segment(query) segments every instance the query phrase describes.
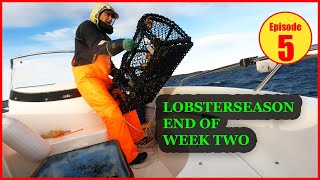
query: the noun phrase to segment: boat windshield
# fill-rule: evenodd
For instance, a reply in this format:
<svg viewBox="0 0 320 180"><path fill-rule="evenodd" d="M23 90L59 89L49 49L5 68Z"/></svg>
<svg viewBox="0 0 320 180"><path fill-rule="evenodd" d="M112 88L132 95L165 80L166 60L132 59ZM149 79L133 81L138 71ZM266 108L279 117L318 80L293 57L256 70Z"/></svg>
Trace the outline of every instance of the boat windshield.
<svg viewBox="0 0 320 180"><path fill-rule="evenodd" d="M73 55L73 53L52 53L48 54L37 54L29 55L18 58L12 59L11 89L11 90L15 90L22 91L29 88L40 87L59 84L63 84L70 83L74 81L72 73L72 69L71 62Z"/></svg>

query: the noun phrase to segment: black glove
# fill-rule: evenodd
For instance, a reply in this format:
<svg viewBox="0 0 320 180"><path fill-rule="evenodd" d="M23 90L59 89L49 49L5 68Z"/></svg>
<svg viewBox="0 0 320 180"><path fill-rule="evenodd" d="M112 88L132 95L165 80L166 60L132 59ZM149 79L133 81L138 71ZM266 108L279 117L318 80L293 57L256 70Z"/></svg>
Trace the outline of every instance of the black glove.
<svg viewBox="0 0 320 180"><path fill-rule="evenodd" d="M109 75L113 77L114 78L118 72L120 70L115 67L113 68L112 68Z"/></svg>

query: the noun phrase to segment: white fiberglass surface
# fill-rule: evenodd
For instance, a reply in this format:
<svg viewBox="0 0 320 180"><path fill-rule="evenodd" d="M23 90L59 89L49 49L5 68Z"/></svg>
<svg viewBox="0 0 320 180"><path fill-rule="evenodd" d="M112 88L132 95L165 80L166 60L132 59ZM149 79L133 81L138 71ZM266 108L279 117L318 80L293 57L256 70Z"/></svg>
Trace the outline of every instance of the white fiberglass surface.
<svg viewBox="0 0 320 180"><path fill-rule="evenodd" d="M133 171L136 177L313 177L317 176L317 98L302 97L303 101L301 116L297 120L287 121L272 120L264 121L254 121L249 120L243 121L229 121L227 126L240 127L248 127L253 129L256 133L258 142L255 148L251 152L245 153L194 153L190 154L186 153L165 153L157 149L151 149L149 158L146 162L145 166L133 167ZM65 137L62 141L54 141L50 142L55 146L55 153L64 148L59 145L70 146L75 145L86 146L85 142L93 142L98 138L102 137L103 125L94 114L88 114L81 117L74 114L63 115L51 114L51 117L42 116L23 115L21 114L14 117L21 120L38 132L42 133L53 128L69 127L75 130L83 127L92 129L87 131L85 136L82 132L78 134L74 134L69 138ZM245 93L250 94L255 92L249 90L232 88L196 87L175 87L173 88L164 88L160 93L165 94L241 94ZM37 164L27 161L22 157L16 154L6 146L3 146L4 158L10 172L14 176L21 176L28 177ZM154 116L153 111L155 104L151 103L147 105L148 108L147 117L150 121ZM32 119L28 123L27 119ZM94 128L98 126L102 128Z"/></svg>

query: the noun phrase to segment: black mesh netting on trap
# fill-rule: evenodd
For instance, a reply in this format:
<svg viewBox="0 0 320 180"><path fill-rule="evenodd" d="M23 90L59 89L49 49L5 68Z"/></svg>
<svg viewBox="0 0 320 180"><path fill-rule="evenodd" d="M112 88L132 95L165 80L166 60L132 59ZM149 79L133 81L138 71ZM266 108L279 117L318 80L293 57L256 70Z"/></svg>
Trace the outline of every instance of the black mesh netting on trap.
<svg viewBox="0 0 320 180"><path fill-rule="evenodd" d="M122 112L125 113L138 108L143 108L144 105L153 101L157 94L172 74L173 72L193 45L191 41L191 37L186 34L176 23L165 17L157 14L144 14L138 22L136 32L133 39L138 45L136 49L130 52L126 52L123 56L119 72L114 76L112 85L109 90L113 97L117 101Z"/></svg>

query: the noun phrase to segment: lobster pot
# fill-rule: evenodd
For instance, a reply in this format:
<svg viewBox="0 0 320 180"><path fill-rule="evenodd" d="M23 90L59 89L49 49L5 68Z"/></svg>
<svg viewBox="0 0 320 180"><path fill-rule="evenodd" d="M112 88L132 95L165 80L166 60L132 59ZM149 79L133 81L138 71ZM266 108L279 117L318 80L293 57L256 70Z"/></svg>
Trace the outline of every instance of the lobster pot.
<svg viewBox="0 0 320 180"><path fill-rule="evenodd" d="M172 74L173 72L193 45L189 36L174 22L160 15L154 14L146 14L138 21L136 33L133 38L138 45L135 50L124 54L119 71L113 79L113 84L109 90L112 95L119 104L121 111L125 113L138 108L142 108L146 104L152 102L154 98Z"/></svg>
<svg viewBox="0 0 320 180"><path fill-rule="evenodd" d="M46 158L50 155L51 149L50 144L39 135L33 131L31 129L21 122L15 119L7 117L3 117L2 120L2 130L3 142L27 159L36 162L36 161L40 161Z"/></svg>

